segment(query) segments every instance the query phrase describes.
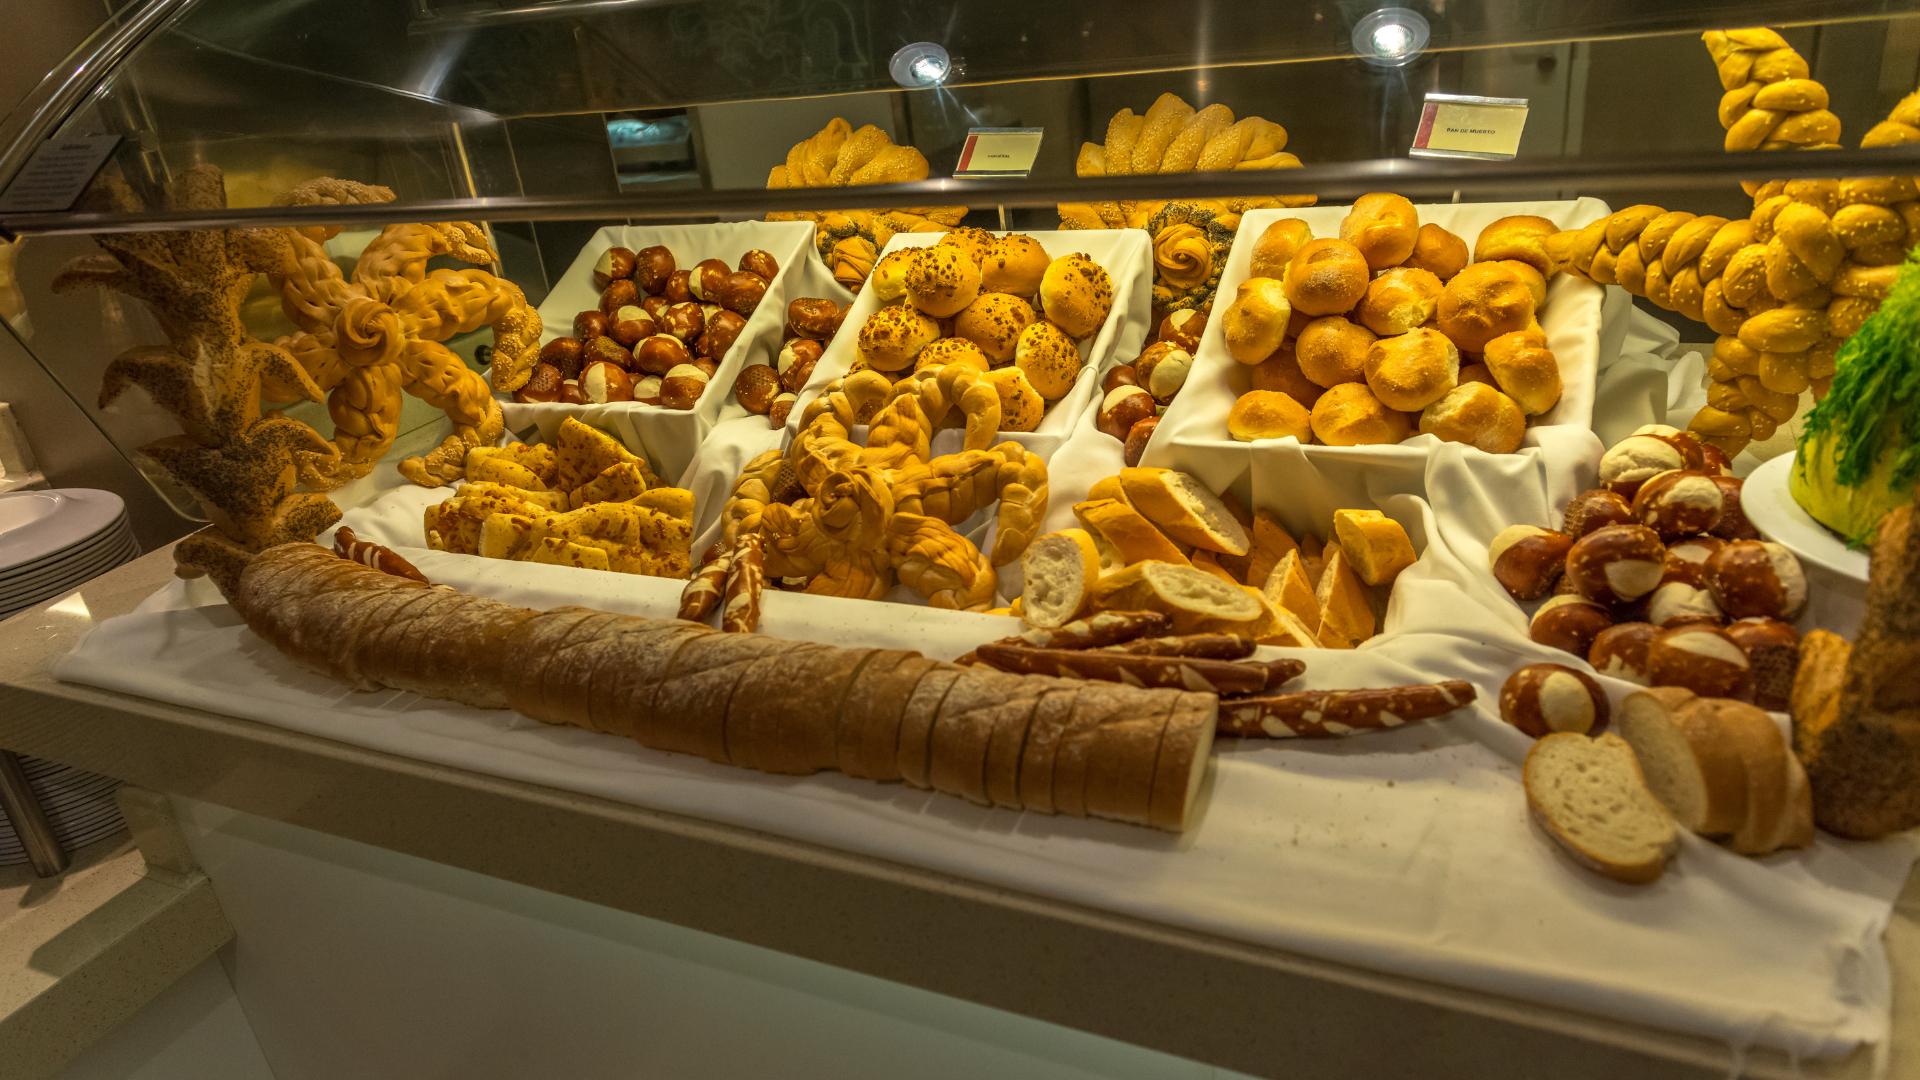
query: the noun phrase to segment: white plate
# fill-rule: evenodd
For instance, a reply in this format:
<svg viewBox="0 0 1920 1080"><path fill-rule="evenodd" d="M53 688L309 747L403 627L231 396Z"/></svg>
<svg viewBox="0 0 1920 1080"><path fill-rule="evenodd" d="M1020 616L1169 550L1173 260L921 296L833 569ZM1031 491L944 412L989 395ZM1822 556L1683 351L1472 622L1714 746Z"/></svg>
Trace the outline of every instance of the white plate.
<svg viewBox="0 0 1920 1080"><path fill-rule="evenodd" d="M133 537L123 521L84 542L64 549L52 555L0 572L0 590L61 574L74 564L91 560L104 552L120 550L134 546Z"/></svg>
<svg viewBox="0 0 1920 1080"><path fill-rule="evenodd" d="M83 543L116 523L124 514L124 501L110 492L88 489L62 489L49 491L27 491L0 495L0 570L11 569Z"/></svg>
<svg viewBox="0 0 1920 1080"><path fill-rule="evenodd" d="M1764 462L1747 477L1741 490L1741 508L1760 533L1787 548L1803 561L1863 583L1868 580L1869 559L1865 552L1853 550L1835 533L1820 523L1795 501L1789 489L1789 479L1795 455L1787 452Z"/></svg>

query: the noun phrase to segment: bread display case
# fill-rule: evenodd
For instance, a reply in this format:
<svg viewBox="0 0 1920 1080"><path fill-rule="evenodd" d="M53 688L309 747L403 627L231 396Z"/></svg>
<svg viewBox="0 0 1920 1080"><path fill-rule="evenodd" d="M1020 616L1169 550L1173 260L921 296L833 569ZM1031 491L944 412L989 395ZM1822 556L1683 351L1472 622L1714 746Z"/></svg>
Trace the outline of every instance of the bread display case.
<svg viewBox="0 0 1920 1080"><path fill-rule="evenodd" d="M1051 5L815 2L160 0L123 12L0 126L0 214L23 310L9 330L196 530L90 603L35 611L58 630L0 684L11 701L85 718L111 741L0 719L0 745L464 867L1252 1073L1485 1072L1527 1047L1576 1072L1913 1071L1920 953L1909 884L1920 807L1920 718L1905 661L1917 642L1920 311L1920 7L1890 2ZM791 890L889 914L919 934L914 965L786 918L745 930ZM687 865L680 889L554 866L515 847L559 842L562 825ZM1354 1049L1389 1012L1470 1038ZM484 812L509 850L461 847L432 816ZM272 794L278 769L351 796L291 811ZM404 793L416 809L370 822L361 808ZM1276 1021L1269 1001L1319 996L1328 1003ZM769 894L711 895L750 868Z"/></svg>

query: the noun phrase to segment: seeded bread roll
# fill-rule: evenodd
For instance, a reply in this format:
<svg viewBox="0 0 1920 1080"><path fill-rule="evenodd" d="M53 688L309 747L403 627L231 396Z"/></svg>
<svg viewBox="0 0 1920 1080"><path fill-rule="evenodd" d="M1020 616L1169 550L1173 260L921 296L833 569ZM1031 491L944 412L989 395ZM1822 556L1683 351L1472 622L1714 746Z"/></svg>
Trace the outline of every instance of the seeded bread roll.
<svg viewBox="0 0 1920 1080"><path fill-rule="evenodd" d="M975 343L992 363L999 364L1013 359L1016 345L1025 329L1039 318L1031 305L1016 295L1002 292L984 292L954 319L953 335Z"/></svg>
<svg viewBox="0 0 1920 1080"><path fill-rule="evenodd" d="M1524 438L1526 427L1525 415L1513 400L1493 387L1482 383L1467 383L1457 387L1423 410L1419 420L1419 431L1424 434L1432 434L1446 441L1466 443L1488 453L1511 453L1519 448Z"/></svg>
<svg viewBox="0 0 1920 1080"><path fill-rule="evenodd" d="M898 372L911 368L920 350L942 336L938 323L911 305L897 304L880 308L869 316L859 332L856 343L859 358L877 372Z"/></svg>
<svg viewBox="0 0 1920 1080"><path fill-rule="evenodd" d="M1011 233L989 241L981 259L982 287L985 291L1006 293L1025 298L1033 297L1039 292L1041 282L1050 260L1043 246L1033 237L1018 233Z"/></svg>
<svg viewBox="0 0 1920 1080"><path fill-rule="evenodd" d="M1076 342L1052 322L1040 321L1027 326L1019 335L1015 351L1015 364L1042 398L1049 402L1059 400L1071 390L1084 363Z"/></svg>
<svg viewBox="0 0 1920 1080"><path fill-rule="evenodd" d="M1044 418L1046 401L1021 368L1010 366L990 370L982 379L996 390L1000 398L1002 414L1000 430L1007 432L1025 432L1035 430Z"/></svg>
<svg viewBox="0 0 1920 1080"><path fill-rule="evenodd" d="M1377 271L1403 263L1413 253L1419 227L1417 210L1407 198L1393 193L1367 193L1357 198L1340 225L1340 238L1354 245L1361 253L1370 269Z"/></svg>
<svg viewBox="0 0 1920 1080"><path fill-rule="evenodd" d="M1459 351L1445 335L1433 330L1421 328L1397 335L1378 339L1369 347L1364 364L1366 383L1380 401L1390 408L1408 412L1418 411L1442 398L1458 384Z"/></svg>
<svg viewBox="0 0 1920 1080"><path fill-rule="evenodd" d="M1105 322L1114 302L1114 288L1110 275L1087 254L1074 253L1051 260L1042 278L1039 291L1042 310L1047 318L1076 339L1093 336Z"/></svg>
<svg viewBox="0 0 1920 1080"><path fill-rule="evenodd" d="M1370 279L1370 268L1364 256L1352 243L1337 239L1315 239L1301 246L1288 265L1285 277L1285 294L1294 309L1309 315L1332 315L1346 313L1363 297Z"/></svg>
<svg viewBox="0 0 1920 1080"><path fill-rule="evenodd" d="M947 318L958 314L974 301L980 293L982 276L977 262L961 247L950 245L937 245L919 250L908 263L904 280L905 295L909 302L925 314L938 318Z"/></svg>

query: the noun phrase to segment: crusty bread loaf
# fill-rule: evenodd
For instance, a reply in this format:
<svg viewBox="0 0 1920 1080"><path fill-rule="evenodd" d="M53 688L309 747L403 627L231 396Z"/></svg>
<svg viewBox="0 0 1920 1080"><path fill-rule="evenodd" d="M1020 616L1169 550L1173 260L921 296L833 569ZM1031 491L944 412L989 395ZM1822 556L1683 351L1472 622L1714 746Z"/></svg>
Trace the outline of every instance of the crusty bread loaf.
<svg viewBox="0 0 1920 1080"><path fill-rule="evenodd" d="M1658 878L1679 844L1673 820L1648 788L1629 743L1610 732L1596 738L1564 731L1540 738L1528 753L1523 772L1528 806L1535 820L1577 861L1608 877L1629 884L1646 884Z"/></svg>
<svg viewBox="0 0 1920 1080"><path fill-rule="evenodd" d="M906 780L981 803L1054 811L1055 750L1070 744L1068 805L1076 812L1177 829L1189 821L1215 714L1212 695L1009 674L942 663L900 650L847 649L573 607L536 612L379 572L307 544L287 544L257 555L231 586L230 601L250 627L295 661L360 688L404 688L493 707L511 706L540 721L629 735L650 748L693 754L762 771L800 775L835 766L852 775ZM398 622L425 643L392 637Z"/></svg>
<svg viewBox="0 0 1920 1080"><path fill-rule="evenodd" d="M1228 555L1244 555L1249 551L1250 539L1245 528L1219 497L1189 474L1165 468L1129 467L1120 472L1122 486L1131 504L1169 536L1192 546Z"/></svg>
<svg viewBox="0 0 1920 1080"><path fill-rule="evenodd" d="M1123 499L1091 499L1073 506L1073 511L1095 541L1101 556L1101 572L1109 572L1138 562L1161 561L1183 564L1188 562L1186 554L1144 516Z"/></svg>

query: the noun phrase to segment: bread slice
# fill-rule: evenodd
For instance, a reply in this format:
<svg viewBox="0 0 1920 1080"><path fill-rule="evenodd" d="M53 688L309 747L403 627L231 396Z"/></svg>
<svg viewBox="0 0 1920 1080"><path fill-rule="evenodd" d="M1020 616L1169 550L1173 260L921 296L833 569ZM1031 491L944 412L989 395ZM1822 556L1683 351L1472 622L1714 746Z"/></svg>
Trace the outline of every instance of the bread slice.
<svg viewBox="0 0 1920 1080"><path fill-rule="evenodd" d="M1046 534L1032 541L1022 555L1022 617L1028 625L1052 629L1082 616L1091 605L1093 588L1099 576L1101 560L1093 538L1085 529L1073 528Z"/></svg>
<svg viewBox="0 0 1920 1080"><path fill-rule="evenodd" d="M1326 563L1326 555L1324 541L1316 535L1308 534L1300 538L1300 550L1303 569L1311 583L1317 587Z"/></svg>
<svg viewBox="0 0 1920 1080"><path fill-rule="evenodd" d="M928 673L919 681L901 713L896 754L898 777L914 787L928 788L928 766L932 731L943 700L952 687L970 669L958 666L943 666Z"/></svg>
<svg viewBox="0 0 1920 1080"><path fill-rule="evenodd" d="M1281 524L1264 510L1255 513L1250 533L1251 544L1246 583L1261 587L1269 579L1274 568L1286 554L1299 551L1299 544Z"/></svg>
<svg viewBox="0 0 1920 1080"><path fill-rule="evenodd" d="M1202 694L1189 694L1182 697L1169 718L1157 756L1147 822L1153 827L1176 832L1183 831L1190 823L1211 755L1217 720L1217 700Z"/></svg>
<svg viewBox="0 0 1920 1080"><path fill-rule="evenodd" d="M1796 757L1789 753L1787 759L1788 777L1785 808L1780 829L1773 838L1773 850L1807 847L1814 840L1814 826L1811 787L1806 771Z"/></svg>
<svg viewBox="0 0 1920 1080"><path fill-rule="evenodd" d="M1002 723L995 726L987 752L985 783L986 798L992 805L1018 809L1024 805L1020 788L1022 764L1025 752L1034 732L1044 727L1057 728L1063 718L1069 715L1080 688L1076 682L1050 683L1038 698L1030 714L1020 724Z"/></svg>
<svg viewBox="0 0 1920 1080"><path fill-rule="evenodd" d="M1202 624L1243 623L1260 617L1260 601L1239 586L1190 566L1157 561L1135 564L1101 578L1095 589L1095 607L1104 610L1149 610L1165 612L1172 618L1175 632L1185 633Z"/></svg>
<svg viewBox="0 0 1920 1080"><path fill-rule="evenodd" d="M1239 578L1218 560L1222 557L1204 549L1196 549L1192 554L1190 560L1191 565L1228 583L1236 586L1240 585ZM1236 558L1231 555L1225 558Z"/></svg>
<svg viewBox="0 0 1920 1080"><path fill-rule="evenodd" d="M1137 691L1128 692L1118 687L1088 687L1077 698L1069 729L1059 743L1052 770L1052 799L1055 812L1072 816L1087 817L1087 788L1097 730L1107 724L1140 718L1140 700Z"/></svg>
<svg viewBox="0 0 1920 1080"><path fill-rule="evenodd" d="M1606 876L1627 884L1645 884L1657 879L1678 847L1678 831L1672 818L1648 788L1630 745L1618 736L1608 732L1596 738L1567 732L1550 734L1536 741L1525 761L1523 777L1529 809L1535 821L1577 861Z"/></svg>
<svg viewBox="0 0 1920 1080"><path fill-rule="evenodd" d="M1156 703L1133 718L1104 724L1094 730L1089 754L1085 796L1087 815L1143 825L1149 824L1152 789L1159 749L1170 715L1177 701L1178 691L1153 691L1154 695L1167 694L1171 699Z"/></svg>
<svg viewBox="0 0 1920 1080"><path fill-rule="evenodd" d="M880 650L830 648L793 650L779 692L758 695L750 685L745 692L736 692L730 701L727 737L729 754L734 763L774 774L803 775L836 767L836 732L845 697L858 675ZM742 714L749 722L742 726L734 721Z"/></svg>
<svg viewBox="0 0 1920 1080"><path fill-rule="evenodd" d="M752 682L759 688L779 685L779 674L789 659L788 650L801 644L753 635L717 633L692 639L674 655L653 700L655 726L648 729L667 743L661 749L696 754L717 762L730 763L726 742L729 704L737 688Z"/></svg>
<svg viewBox="0 0 1920 1080"><path fill-rule="evenodd" d="M1019 805L1025 809L1045 813L1056 813L1053 795L1053 769L1059 748L1069 734L1076 729L1076 716L1083 715L1077 699L1088 694L1106 694L1110 688L1094 683L1087 683L1072 688L1071 694L1047 694L1036 708L1021 749L1017 784ZM990 750L990 777L993 770Z"/></svg>
<svg viewBox="0 0 1920 1080"><path fill-rule="evenodd" d="M1777 728L1764 711L1745 703L1723 699L1701 699L1688 708L1711 711L1726 740L1734 746L1744 765L1747 791L1747 813L1730 838L1730 848L1740 854L1756 856L1770 853L1776 846L1776 838L1789 829L1782 819L1788 816L1789 752Z"/></svg>
<svg viewBox="0 0 1920 1080"><path fill-rule="evenodd" d="M706 627L677 620L649 620L653 628L620 631L611 646L624 661L609 668L596 668L589 689L589 724L593 729L642 741L640 727L641 719L652 716L652 699L660 681L651 674L666 671L673 655L688 639L715 632Z"/></svg>
<svg viewBox="0 0 1920 1080"><path fill-rule="evenodd" d="M1073 513L1094 539L1100 555L1100 570L1108 572L1142 561L1160 561L1187 564L1187 555L1148 520L1125 502L1117 500L1090 500L1075 504Z"/></svg>
<svg viewBox="0 0 1920 1080"><path fill-rule="evenodd" d="M983 805L992 805L985 792L988 754L996 728L1025 729L1046 686L1045 680L1031 680L983 668L965 670L940 705L929 743L928 786L937 791L959 796Z"/></svg>
<svg viewBox="0 0 1920 1080"><path fill-rule="evenodd" d="M1348 564L1342 548L1334 547L1327 550L1326 563L1316 584L1315 597L1319 615L1315 633L1324 648L1351 648L1374 636L1376 625L1370 597Z"/></svg>
<svg viewBox="0 0 1920 1080"><path fill-rule="evenodd" d="M1308 578L1300 551L1296 547L1282 556L1261 584L1262 592L1269 603L1292 614L1311 630L1316 630L1319 622L1319 605L1312 582Z"/></svg>
<svg viewBox="0 0 1920 1080"><path fill-rule="evenodd" d="M1120 473L1122 487L1133 506L1171 537L1195 547L1231 555L1244 555L1249 551L1250 540L1246 529L1220 499L1190 474L1165 468L1128 467Z"/></svg>
<svg viewBox="0 0 1920 1080"><path fill-rule="evenodd" d="M1681 826L1701 835L1720 836L1732 833L1746 817L1747 797L1744 764L1737 750L1716 726L1712 713L1685 709L1697 698L1690 690L1668 687L1638 691L1628 696L1614 719L1615 728L1632 746L1649 787Z"/></svg>
<svg viewBox="0 0 1920 1080"><path fill-rule="evenodd" d="M835 752L837 770L852 777L879 780L898 780L897 745L902 716L908 700L921 679L939 663L909 650L888 650L882 652L857 674L844 699L836 729Z"/></svg>
<svg viewBox="0 0 1920 1080"><path fill-rule="evenodd" d="M1416 556L1409 537L1402 525L1377 510L1342 509L1334 511L1333 520L1335 537L1349 564L1365 584L1372 586L1388 585L1402 571L1414 563Z"/></svg>

